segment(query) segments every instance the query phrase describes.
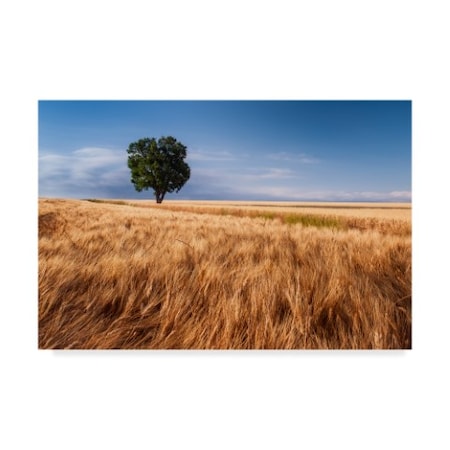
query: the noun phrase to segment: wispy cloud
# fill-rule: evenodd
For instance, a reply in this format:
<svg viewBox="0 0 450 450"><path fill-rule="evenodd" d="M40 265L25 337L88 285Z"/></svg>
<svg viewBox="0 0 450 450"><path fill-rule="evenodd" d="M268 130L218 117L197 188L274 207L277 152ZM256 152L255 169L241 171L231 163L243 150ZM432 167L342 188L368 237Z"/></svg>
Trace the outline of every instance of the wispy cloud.
<svg viewBox="0 0 450 450"><path fill-rule="evenodd" d="M320 162L320 160L316 158L303 153L287 152L283 151L281 152L277 152L268 154L267 157L270 159L278 161L284 161L297 163L304 164L315 164Z"/></svg>
<svg viewBox="0 0 450 450"><path fill-rule="evenodd" d="M284 201L339 201L350 202L354 201L365 202L411 202L411 191L377 191L313 190L304 189L295 180L296 176L294 171L280 172L268 170L250 174L243 172L239 173L224 171L217 169L206 169L192 174L192 179L184 190L183 196L193 194L195 198L230 199L242 199Z"/></svg>
<svg viewBox="0 0 450 450"><path fill-rule="evenodd" d="M261 169L257 169L251 170L247 173L243 175L243 178L249 180L280 180L294 178L298 177L296 173L292 169L272 168L263 168Z"/></svg>
<svg viewBox="0 0 450 450"><path fill-rule="evenodd" d="M234 161L238 159L236 155L228 151L215 151L197 150L193 150L188 152L187 159L193 161Z"/></svg>
<svg viewBox="0 0 450 450"><path fill-rule="evenodd" d="M339 191L335 192L332 191L328 192L324 192L324 196L332 201L334 200L339 201L352 201L385 202L410 202L412 198L411 191L389 191L385 192L381 191Z"/></svg>
<svg viewBox="0 0 450 450"><path fill-rule="evenodd" d="M129 170L127 166L127 154L122 150L93 147L80 148L68 154L58 154L50 152L42 152L39 156L39 196L81 196L85 195L100 196L107 195L111 192L118 192L119 187L125 188L129 187Z"/></svg>
<svg viewBox="0 0 450 450"><path fill-rule="evenodd" d="M398 201L411 201L412 199L412 195L411 191L393 191L389 193L390 198L394 199L393 200L397 199L401 199ZM404 200L404 199L408 199L409 200Z"/></svg>
<svg viewBox="0 0 450 450"><path fill-rule="evenodd" d="M261 185L257 186L247 186L246 192L261 199L268 198L275 200L308 201L321 201L376 202L411 202L411 192L406 191L402 192L379 192L331 191L313 191L303 190L288 186L272 186L268 185L264 186Z"/></svg>
<svg viewBox="0 0 450 450"><path fill-rule="evenodd" d="M192 167L191 178L181 192L176 198L207 199L236 199L310 201L336 201L411 202L411 191L363 191L309 190L302 185L302 176L295 169L275 167L249 167L243 164L234 165L232 169L226 165L214 164L213 167L202 166ZM94 147L85 147L66 154L57 154L53 152L41 152L39 156L39 195L51 197L70 197L81 198L92 197L141 198L146 195L150 197L152 193L144 194L136 193L130 181L130 174L127 165L127 154L122 150ZM204 161L213 161L212 156L205 152L197 152L197 162L202 156ZM213 153L216 158L230 158L234 156L226 152Z"/></svg>

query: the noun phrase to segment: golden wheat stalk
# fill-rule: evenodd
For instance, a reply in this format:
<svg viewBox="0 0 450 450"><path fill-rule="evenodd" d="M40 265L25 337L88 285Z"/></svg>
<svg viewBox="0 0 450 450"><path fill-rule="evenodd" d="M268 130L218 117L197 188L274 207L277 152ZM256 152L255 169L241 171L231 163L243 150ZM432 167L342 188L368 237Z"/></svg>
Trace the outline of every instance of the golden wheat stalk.
<svg viewBox="0 0 450 450"><path fill-rule="evenodd" d="M268 220L243 209L239 216L162 208L132 207L128 205L74 201L41 200L39 207L39 348L246 349L388 349L411 348L411 245L410 222L403 221L403 233L383 225L383 218L377 218L377 226L353 229L285 223L280 220ZM355 216L352 220L366 220Z"/></svg>

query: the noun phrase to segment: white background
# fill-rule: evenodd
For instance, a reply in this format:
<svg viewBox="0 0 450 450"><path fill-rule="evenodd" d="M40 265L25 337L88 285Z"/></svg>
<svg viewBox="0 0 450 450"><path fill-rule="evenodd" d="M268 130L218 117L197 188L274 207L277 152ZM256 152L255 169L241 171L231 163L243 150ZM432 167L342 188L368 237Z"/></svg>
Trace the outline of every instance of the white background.
<svg viewBox="0 0 450 450"><path fill-rule="evenodd" d="M215 1L43 1L2 1L0 8L0 52L1 193L2 197L1 242L1 412L0 448L8 449L254 449L372 449L449 448L448 328L449 302L448 176L449 112L448 15L444 1ZM413 351L299 352L58 352L37 350L37 102L42 99L409 99L413 101Z"/></svg>

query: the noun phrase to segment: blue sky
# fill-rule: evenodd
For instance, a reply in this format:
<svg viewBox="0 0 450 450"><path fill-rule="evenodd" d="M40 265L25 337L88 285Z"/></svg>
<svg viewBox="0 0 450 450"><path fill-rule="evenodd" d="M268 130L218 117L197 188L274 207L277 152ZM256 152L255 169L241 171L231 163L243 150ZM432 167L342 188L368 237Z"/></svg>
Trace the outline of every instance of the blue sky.
<svg viewBox="0 0 450 450"><path fill-rule="evenodd" d="M187 161L191 168L191 178L178 194L168 194L166 199L325 201L411 201L411 101L81 101L39 101L39 196L44 197L154 199L152 190L137 193L131 183L126 150L130 143L144 137L173 136L187 146Z"/></svg>

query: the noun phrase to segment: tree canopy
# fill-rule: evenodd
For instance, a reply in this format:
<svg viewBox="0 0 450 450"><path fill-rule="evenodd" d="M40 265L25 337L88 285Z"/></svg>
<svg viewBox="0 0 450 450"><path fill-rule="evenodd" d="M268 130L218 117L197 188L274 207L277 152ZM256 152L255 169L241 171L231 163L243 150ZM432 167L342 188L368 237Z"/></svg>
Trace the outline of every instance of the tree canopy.
<svg viewBox="0 0 450 450"><path fill-rule="evenodd" d="M161 137L158 141L154 138L144 138L130 144L127 150L128 154L128 166L131 171L131 181L138 192L153 188L157 203L161 203L166 193L170 193L174 191L178 192L190 178L190 168L185 161L187 147L178 141L173 137L170 136L166 137Z"/></svg>

